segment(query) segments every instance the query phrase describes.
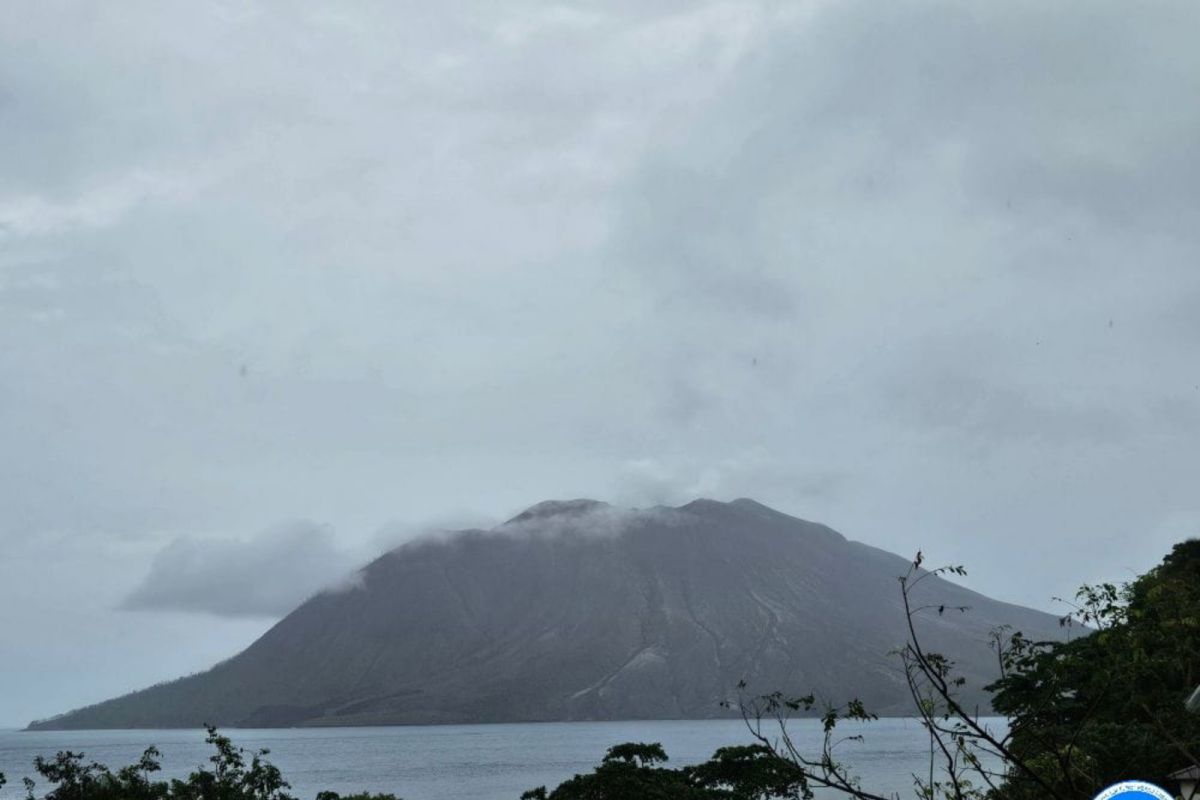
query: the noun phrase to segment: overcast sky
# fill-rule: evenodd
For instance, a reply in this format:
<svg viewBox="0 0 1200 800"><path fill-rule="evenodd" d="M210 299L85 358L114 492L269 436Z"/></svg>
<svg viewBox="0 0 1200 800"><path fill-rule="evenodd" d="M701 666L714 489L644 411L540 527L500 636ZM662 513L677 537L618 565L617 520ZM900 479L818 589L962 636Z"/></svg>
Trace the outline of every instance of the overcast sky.
<svg viewBox="0 0 1200 800"><path fill-rule="evenodd" d="M541 499L586 496L634 506L748 496L894 552L967 565L973 589L1046 609L1084 580L1130 578L1200 526L1200 7L1190 3L598 2L594 3L76 4L41 1L0 6L0 725L15 725L208 666L245 646L304 595L419 530L496 522Z"/></svg>

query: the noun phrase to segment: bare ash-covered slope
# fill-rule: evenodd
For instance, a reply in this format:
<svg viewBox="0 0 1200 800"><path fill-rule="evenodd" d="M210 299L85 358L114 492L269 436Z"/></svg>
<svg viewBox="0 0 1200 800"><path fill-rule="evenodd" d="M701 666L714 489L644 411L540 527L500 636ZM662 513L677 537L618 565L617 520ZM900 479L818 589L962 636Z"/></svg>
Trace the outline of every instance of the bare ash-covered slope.
<svg viewBox="0 0 1200 800"><path fill-rule="evenodd" d="M782 514L751 500L697 501L681 507L626 511L591 501L542 503L491 531L468 531L402 546L365 566L354 588L317 595L292 612L243 652L205 672L35 723L34 728L351 725L648 718L701 718L728 714L718 703L735 696L740 679L755 691L813 691L835 702L857 696L881 713L905 713L909 702L892 650L905 639L897 578L908 567L905 559L847 539L824 526ZM920 627L927 646L957 657L977 699L996 668L987 644L989 630L1005 623L1036 637L1059 637L1058 621L1050 615L995 601L942 580L929 580L923 590L924 601L972 607L968 614L932 615Z"/></svg>

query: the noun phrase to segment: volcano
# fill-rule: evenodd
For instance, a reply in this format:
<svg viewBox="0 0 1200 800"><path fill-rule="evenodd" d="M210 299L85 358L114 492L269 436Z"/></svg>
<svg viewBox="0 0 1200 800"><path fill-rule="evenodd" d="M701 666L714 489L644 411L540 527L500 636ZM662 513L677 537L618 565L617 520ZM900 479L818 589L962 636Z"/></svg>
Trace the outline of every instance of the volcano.
<svg viewBox="0 0 1200 800"><path fill-rule="evenodd" d="M624 509L589 500L543 502L490 530L466 530L408 543L374 560L342 587L312 596L242 652L208 670L29 725L35 729L195 727L206 723L237 727L367 725L715 717L733 714L721 701L736 700L740 681L751 691L813 692L833 703L859 697L876 714L910 714L912 705L895 650L907 638L898 577L908 571L910 560L846 538L824 525L798 519L746 498L726 503L701 499L679 507ZM966 680L965 703L986 706L984 686L996 677L996 658L988 643L991 630L1006 624L1032 638L1061 638L1056 616L996 601L932 575L920 584L915 599L921 604L969 607L969 611L922 614L917 625L924 646L952 657Z"/></svg>

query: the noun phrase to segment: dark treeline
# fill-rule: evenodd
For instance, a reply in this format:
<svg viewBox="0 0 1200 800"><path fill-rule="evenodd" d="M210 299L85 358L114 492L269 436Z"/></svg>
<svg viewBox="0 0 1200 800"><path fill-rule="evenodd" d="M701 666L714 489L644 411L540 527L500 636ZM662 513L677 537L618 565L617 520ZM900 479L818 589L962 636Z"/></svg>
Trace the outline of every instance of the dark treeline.
<svg viewBox="0 0 1200 800"><path fill-rule="evenodd" d="M962 568L923 569L920 554L899 584L908 619L907 643L897 651L913 702L913 712L929 732L929 769L913 777L913 797L929 800L1086 800L1114 782L1129 779L1166 783L1172 771L1200 765L1200 715L1185 705L1200 679L1200 540L1178 544L1159 566L1126 585L1084 586L1063 625L1083 624L1080 635L1066 641L1030 641L1018 631L1000 630L993 635L1000 678L988 687L994 710L1009 718L1008 731L998 734L959 699L964 683L951 660L923 648L913 621L924 615L970 613L968 608L912 604L912 589L927 578ZM840 706L822 705L816 697L791 697L778 694L744 698L739 705L755 743L721 748L704 764L671 768L660 744L628 743L611 748L594 772L576 776L551 790L541 787L525 792L522 800L766 800L770 798L811 798L818 787L860 800L892 800L897 796L860 785L840 755L840 743L860 736L844 736L837 727L844 721L870 722L875 716L857 700ZM207 740L215 749L209 766L199 768L184 780L157 780L159 752L151 746L136 764L115 771L68 750L33 765L48 787L41 800L292 800L287 782L263 751L247 752L210 727ZM824 735L818 742L795 742L787 725L792 715L821 713ZM315 800L399 800L393 795L321 793ZM38 800L37 784L25 778L27 799Z"/></svg>
<svg viewBox="0 0 1200 800"><path fill-rule="evenodd" d="M295 800L287 791L290 787L279 770L265 758L270 752L265 749L251 752L235 746L229 738L209 726L206 742L215 748L208 767L200 767L185 779L158 780L160 752L152 746L145 750L139 761L114 772L103 764L85 761L85 754L62 750L51 760L39 755L35 760L34 769L51 788L40 796L45 800ZM400 800L393 795L362 793L344 796L331 792L321 792L315 800ZM26 796L30 800L37 798L35 781L25 777ZM0 788L5 784L5 776L0 773Z"/></svg>

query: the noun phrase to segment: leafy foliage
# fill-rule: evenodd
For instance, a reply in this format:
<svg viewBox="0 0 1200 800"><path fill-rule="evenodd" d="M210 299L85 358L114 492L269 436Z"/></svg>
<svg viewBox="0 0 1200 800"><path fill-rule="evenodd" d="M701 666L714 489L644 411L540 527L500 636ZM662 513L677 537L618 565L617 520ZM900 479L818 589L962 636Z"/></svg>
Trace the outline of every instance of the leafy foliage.
<svg viewBox="0 0 1200 800"><path fill-rule="evenodd" d="M688 769L690 776L699 785L712 792L714 797L735 798L739 800L765 800L769 798L810 798L812 794L804 775L795 765L779 757L768 748L759 744L719 748L709 761Z"/></svg>
<svg viewBox="0 0 1200 800"><path fill-rule="evenodd" d="M547 795L544 788L522 794L523 800L619 800L625 798L645 798L649 800L697 800L708 797L690 782L684 772L658 766L668 759L660 744L628 743L611 747L598 768L592 773L574 776Z"/></svg>
<svg viewBox="0 0 1200 800"><path fill-rule="evenodd" d="M1160 779L1186 765L1200 764L1200 716L1189 714L1183 705L1200 680L1200 539L1178 544L1159 566L1126 585L1085 586L1078 592L1076 609L1063 623L1081 622L1096 628L1094 633L1066 643L1030 642L1015 634L1003 660L1004 676L992 686L995 708L1012 719L1012 754L1025 762L1063 798L1088 797L1117 780L1143 778ZM1007 800L1041 797L1025 776L1011 774L995 796Z"/></svg>
<svg viewBox="0 0 1200 800"><path fill-rule="evenodd" d="M720 748L709 761L697 766L671 769L660 766L669 759L660 744L626 743L611 747L593 773L575 776L549 793L542 787L525 792L521 800L738 800L766 800L770 798L807 798L812 796L799 771L766 748L757 745Z"/></svg>
<svg viewBox="0 0 1200 800"><path fill-rule="evenodd" d="M114 772L102 764L86 761L83 753L62 750L52 758L36 757L34 764L36 771L51 787L40 800L294 800L279 769L266 760L269 750L247 751L234 745L231 740L209 726L206 741L216 752L208 759L212 767L202 767L191 773L186 780L158 781L153 776L161 770L160 753L154 746L147 749L137 763ZM393 795L356 794L344 797L332 792L321 792L316 800L399 800ZM25 778L27 800L37 800L34 781ZM4 786L4 776L0 774L0 786Z"/></svg>

